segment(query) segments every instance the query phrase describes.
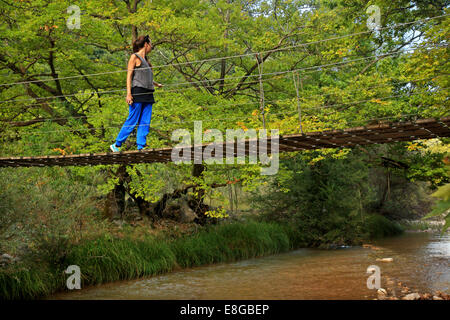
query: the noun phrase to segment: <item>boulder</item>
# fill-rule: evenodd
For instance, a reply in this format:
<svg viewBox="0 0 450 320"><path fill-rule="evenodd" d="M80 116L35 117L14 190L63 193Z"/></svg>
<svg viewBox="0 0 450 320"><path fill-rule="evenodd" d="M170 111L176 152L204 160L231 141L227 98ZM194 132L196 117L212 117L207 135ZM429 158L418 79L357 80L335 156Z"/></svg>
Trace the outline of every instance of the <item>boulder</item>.
<svg viewBox="0 0 450 320"><path fill-rule="evenodd" d="M387 291L383 288L381 288L377 290L377 294L382 294L387 295Z"/></svg>
<svg viewBox="0 0 450 320"><path fill-rule="evenodd" d="M385 300L387 297L387 291L385 289L381 288L377 290L377 296L378 300Z"/></svg>
<svg viewBox="0 0 450 320"><path fill-rule="evenodd" d="M4 267L5 266L14 262L14 257L13 257L10 255L5 253L0 256L0 266Z"/></svg>
<svg viewBox="0 0 450 320"><path fill-rule="evenodd" d="M182 200L184 201L180 201L180 212L181 214L179 218L179 222L185 223L189 223L195 221L193 220L197 218L197 216L194 211L190 208L187 202L188 201Z"/></svg>
<svg viewBox="0 0 450 320"><path fill-rule="evenodd" d="M413 293L409 294L403 297L402 300L416 300L420 299L420 297L419 293Z"/></svg>
<svg viewBox="0 0 450 320"><path fill-rule="evenodd" d="M9 260L7 261L13 260L13 257L11 255L4 253L6 254L2 254L1 256L1 260Z"/></svg>
<svg viewBox="0 0 450 320"><path fill-rule="evenodd" d="M376 261L385 262L393 262L393 258L377 258Z"/></svg>
<svg viewBox="0 0 450 320"><path fill-rule="evenodd" d="M190 207L188 203L185 199L179 199L172 201L169 205L168 203L162 212L162 216L165 218L174 220L183 223L189 223L194 221L198 217L195 213Z"/></svg>

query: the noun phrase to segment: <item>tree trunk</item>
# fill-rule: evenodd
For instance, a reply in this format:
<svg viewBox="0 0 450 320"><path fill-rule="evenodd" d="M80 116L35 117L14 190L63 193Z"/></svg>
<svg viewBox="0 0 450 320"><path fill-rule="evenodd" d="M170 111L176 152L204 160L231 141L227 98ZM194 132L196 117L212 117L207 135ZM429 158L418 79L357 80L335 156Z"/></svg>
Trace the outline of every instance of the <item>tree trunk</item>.
<svg viewBox="0 0 450 320"><path fill-rule="evenodd" d="M207 217L204 213L209 210L209 206L204 203L204 190L196 184L186 186L180 189L177 189L170 193L164 194L158 202L153 204L138 196L125 187L125 183L128 183L132 180L126 170L126 165L121 165L115 175L119 177L119 183L108 196L107 206L108 210L114 213L112 209L116 208L119 216L123 218L123 214L125 207L125 193L128 193L138 207L141 216L146 215L153 219L162 217L164 210L172 199L177 199L186 194L191 187L196 195L187 201L189 206L197 215L198 219L193 220L197 223L204 224L208 221ZM202 177L205 169L205 164L194 164L192 174L195 177ZM214 188L226 186L226 184L212 184L211 187Z"/></svg>
<svg viewBox="0 0 450 320"><path fill-rule="evenodd" d="M106 198L106 202L105 206L104 211L105 216L110 219L123 219L123 216L125 208L125 195L126 191L124 186L123 179L119 179L119 184L114 187L114 189L109 192ZM115 175L119 176L123 173L125 166L120 166ZM126 173L126 168L125 171Z"/></svg>
<svg viewBox="0 0 450 320"><path fill-rule="evenodd" d="M196 212L200 209L203 204L204 189L200 188L194 187L193 192L194 190L194 195L192 199L192 203L191 208L192 206L195 212ZM203 173L205 169L205 165L203 163L201 164L194 164L193 166L192 173L193 177L200 178L198 177L203 177Z"/></svg>
<svg viewBox="0 0 450 320"><path fill-rule="evenodd" d="M389 169L386 169L386 181L385 186L383 191L383 195L381 196L379 205L378 207L382 214L384 203L390 198L390 173Z"/></svg>

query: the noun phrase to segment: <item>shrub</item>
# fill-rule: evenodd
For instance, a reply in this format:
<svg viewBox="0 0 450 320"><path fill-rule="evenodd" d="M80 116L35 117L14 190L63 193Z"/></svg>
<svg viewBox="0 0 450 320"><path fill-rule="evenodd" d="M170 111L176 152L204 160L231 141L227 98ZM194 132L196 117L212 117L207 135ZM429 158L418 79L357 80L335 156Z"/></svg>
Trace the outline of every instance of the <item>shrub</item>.
<svg viewBox="0 0 450 320"><path fill-rule="evenodd" d="M402 233L404 230L399 223L391 221L385 217L378 214L371 214L366 217L364 225L364 231L367 237L371 239L397 235Z"/></svg>

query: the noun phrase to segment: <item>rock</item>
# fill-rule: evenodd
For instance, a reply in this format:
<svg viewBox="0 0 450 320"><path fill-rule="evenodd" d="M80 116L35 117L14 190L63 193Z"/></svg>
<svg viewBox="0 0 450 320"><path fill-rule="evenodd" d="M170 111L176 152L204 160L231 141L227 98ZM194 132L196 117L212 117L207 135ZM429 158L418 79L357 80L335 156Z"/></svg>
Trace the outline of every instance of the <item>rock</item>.
<svg viewBox="0 0 450 320"><path fill-rule="evenodd" d="M450 300L450 295L449 295L445 293L440 291L436 291L434 295L435 296L442 298L444 300Z"/></svg>
<svg viewBox="0 0 450 320"><path fill-rule="evenodd" d="M430 293L426 293L422 295L422 299L426 300L430 300L432 299L432 295Z"/></svg>
<svg viewBox="0 0 450 320"><path fill-rule="evenodd" d="M3 267L4 267L14 262L14 257L13 257L10 255L5 253L0 256L0 266Z"/></svg>
<svg viewBox="0 0 450 320"><path fill-rule="evenodd" d="M393 262L393 258L377 258L376 261L385 262Z"/></svg>
<svg viewBox="0 0 450 320"><path fill-rule="evenodd" d="M375 245L367 244L362 244L363 249L364 248L368 248L376 251L379 251L384 250L382 248L374 246Z"/></svg>
<svg viewBox="0 0 450 320"><path fill-rule="evenodd" d="M13 257L11 255L4 253L6 254L1 255L1 259L4 260L9 260L7 261L13 260Z"/></svg>
<svg viewBox="0 0 450 320"><path fill-rule="evenodd" d="M171 201L167 204L162 212L162 217L173 220L183 223L189 223L194 221L197 217L196 213L191 209L186 199L180 198Z"/></svg>
<svg viewBox="0 0 450 320"><path fill-rule="evenodd" d="M377 290L377 294L380 295L385 295L383 296L387 295L387 293L386 289L381 288Z"/></svg>
<svg viewBox="0 0 450 320"><path fill-rule="evenodd" d="M402 300L416 300L420 299L420 297L419 293L413 293L409 294L403 297Z"/></svg>
<svg viewBox="0 0 450 320"><path fill-rule="evenodd" d="M409 292L410 291L408 287L404 287L401 292L403 294L405 294Z"/></svg>
<svg viewBox="0 0 450 320"><path fill-rule="evenodd" d="M385 289L381 288L377 290L377 296L378 300L383 300L387 299L387 291Z"/></svg>
<svg viewBox="0 0 450 320"><path fill-rule="evenodd" d="M432 299L435 300L442 300L444 299L438 296L433 296Z"/></svg>
<svg viewBox="0 0 450 320"><path fill-rule="evenodd" d="M181 214L179 218L179 221L183 223L186 223L193 222L196 217L197 219L197 216L193 210L191 209L186 201L181 201L180 204Z"/></svg>

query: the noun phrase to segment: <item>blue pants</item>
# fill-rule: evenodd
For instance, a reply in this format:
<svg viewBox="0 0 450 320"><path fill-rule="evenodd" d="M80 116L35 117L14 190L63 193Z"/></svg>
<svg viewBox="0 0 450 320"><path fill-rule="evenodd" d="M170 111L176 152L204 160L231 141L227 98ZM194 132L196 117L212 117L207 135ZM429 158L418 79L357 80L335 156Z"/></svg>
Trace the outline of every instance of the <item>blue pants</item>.
<svg viewBox="0 0 450 320"><path fill-rule="evenodd" d="M120 131L116 140L116 146L120 147L124 141L125 142L128 137L134 129L135 126L138 125L137 134L137 143L138 151L146 146L146 138L149 132L152 110L152 103L147 103L135 102L130 105L129 110L129 114L125 122Z"/></svg>

